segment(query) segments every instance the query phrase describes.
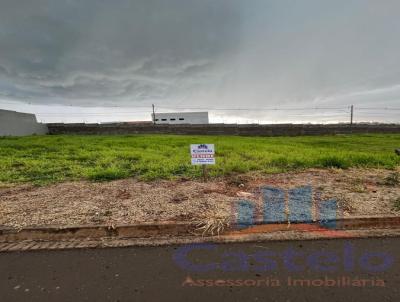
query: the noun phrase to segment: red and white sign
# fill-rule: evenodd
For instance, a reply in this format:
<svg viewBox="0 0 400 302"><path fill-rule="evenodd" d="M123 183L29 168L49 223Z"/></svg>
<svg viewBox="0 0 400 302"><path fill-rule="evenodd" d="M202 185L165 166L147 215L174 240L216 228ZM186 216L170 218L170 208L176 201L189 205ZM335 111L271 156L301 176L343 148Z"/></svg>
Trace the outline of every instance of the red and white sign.
<svg viewBox="0 0 400 302"><path fill-rule="evenodd" d="M191 144L190 148L191 150L191 159L192 165L214 165L215 163L215 149L214 144Z"/></svg>

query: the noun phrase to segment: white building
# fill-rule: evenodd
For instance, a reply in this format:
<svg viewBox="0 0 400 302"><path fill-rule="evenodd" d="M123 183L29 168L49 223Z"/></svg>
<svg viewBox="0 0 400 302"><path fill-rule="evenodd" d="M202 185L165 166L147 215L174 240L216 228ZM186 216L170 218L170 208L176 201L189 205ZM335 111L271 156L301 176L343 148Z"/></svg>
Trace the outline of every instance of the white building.
<svg viewBox="0 0 400 302"><path fill-rule="evenodd" d="M38 123L34 114L24 113L14 111L4 110L0 110L0 136L20 136L38 134L46 134L48 131L47 125Z"/></svg>
<svg viewBox="0 0 400 302"><path fill-rule="evenodd" d="M152 113L152 118L156 125L157 124L208 124L209 122L208 112L176 112L172 113L155 113L155 119L153 115Z"/></svg>

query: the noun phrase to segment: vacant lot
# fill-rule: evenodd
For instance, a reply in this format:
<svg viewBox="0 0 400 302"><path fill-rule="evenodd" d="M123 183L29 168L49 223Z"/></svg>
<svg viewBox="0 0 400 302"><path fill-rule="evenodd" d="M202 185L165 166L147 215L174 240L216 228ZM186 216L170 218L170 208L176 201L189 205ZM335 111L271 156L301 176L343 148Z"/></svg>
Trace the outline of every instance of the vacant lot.
<svg viewBox="0 0 400 302"><path fill-rule="evenodd" d="M193 136L161 135L101 136L37 136L18 138L0 138L0 182L5 186L14 183L23 183L45 184L71 180L90 180L101 181L135 177L141 180L174 179L195 179L200 177L200 168L190 166L189 143L214 143L216 147L217 165L210 168L210 177L225 176L246 172L273 173L303 170L309 168L340 168L361 167L394 169L400 165L400 156L395 155L394 149L400 147L400 135L349 135L314 137L265 137Z"/></svg>
<svg viewBox="0 0 400 302"><path fill-rule="evenodd" d="M143 222L176 221L190 221L194 222L221 221L229 222L236 213L235 208L236 202L241 199L252 200L257 206L257 212L262 218L263 204L260 189L265 186L280 188L285 190L308 185L312 186L315 203L331 199L337 199L339 208L338 217L400 215L400 209L397 205L397 201L400 197L400 173L383 169L352 169L310 169L306 171L276 174L262 177L251 173L219 178L208 182L188 180L161 180L145 182L134 179L117 180L103 183L87 181L68 182L42 186L25 185L0 189L0 226L20 228L27 226L54 225L54 226L103 224L114 225L132 224Z"/></svg>

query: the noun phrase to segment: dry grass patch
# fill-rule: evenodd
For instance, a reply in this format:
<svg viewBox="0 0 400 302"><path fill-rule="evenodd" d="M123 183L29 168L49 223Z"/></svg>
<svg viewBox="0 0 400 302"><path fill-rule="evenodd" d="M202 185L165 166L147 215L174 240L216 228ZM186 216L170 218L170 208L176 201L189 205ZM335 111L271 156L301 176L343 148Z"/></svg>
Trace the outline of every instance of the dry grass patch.
<svg viewBox="0 0 400 302"><path fill-rule="evenodd" d="M324 200L333 198L338 200L341 216L367 216L400 215L400 185L389 186L384 184L385 179L391 178L394 171L382 169L313 169L305 171L269 175L258 173L239 174L217 179L206 183L198 181L182 180L144 182L136 179L129 179L96 183L87 181L62 183L39 187L28 185L0 188L0 226L17 227L52 225L58 226L91 225L120 225L144 222L183 221L194 223L199 234L219 234L227 227L234 216L234 205L240 199L253 200L260 216L263 205L260 188L266 186L287 189L309 185L314 188L314 192L319 191L320 198Z"/></svg>

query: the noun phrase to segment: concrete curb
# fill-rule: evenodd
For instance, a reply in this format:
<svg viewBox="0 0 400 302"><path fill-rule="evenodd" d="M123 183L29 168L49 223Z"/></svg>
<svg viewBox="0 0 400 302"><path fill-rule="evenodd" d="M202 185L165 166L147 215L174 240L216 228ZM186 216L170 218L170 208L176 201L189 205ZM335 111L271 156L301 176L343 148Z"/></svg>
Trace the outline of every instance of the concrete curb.
<svg viewBox="0 0 400 302"><path fill-rule="evenodd" d="M163 236L178 236L187 235L192 231L194 231L194 225L187 222L164 222L160 223L144 223L132 225L111 226L107 225L89 226L91 225L71 226L57 227L53 226L31 227L21 229L9 228L0 228L0 242L5 242L27 240L57 240L80 239L89 238L93 239L104 238L149 238Z"/></svg>
<svg viewBox="0 0 400 302"><path fill-rule="evenodd" d="M192 222L164 222L160 223L144 223L132 225L110 226L103 225L97 226L72 226L58 227L50 226L25 228L21 229L9 228L0 228L0 242L16 242L26 240L48 240L55 241L59 240L112 238L116 239L135 238L188 237L201 237L204 235L196 231L196 224ZM320 222L313 222L293 223L289 225L285 223L275 224L266 224L256 221L254 225L243 228L244 226L232 225L219 235L230 236L238 236L252 233L257 234L289 231L306 232L325 232L328 238L336 231L375 229L400 229L400 216L392 216L388 217L356 217L334 220L334 227L325 228ZM205 237L213 237L208 234L204 234Z"/></svg>
<svg viewBox="0 0 400 302"><path fill-rule="evenodd" d="M359 217L355 216L348 218L339 218L334 220L321 222L322 221L309 221L291 222L291 225L294 226L300 224L305 224L323 227L325 227L330 230L352 230L362 228L381 228L394 227L400 228L400 216L386 216L382 217L370 216L361 216ZM262 221L254 221L254 227L262 225L280 226L287 229L287 223L271 224L266 224ZM326 226L331 225L328 227Z"/></svg>
<svg viewBox="0 0 400 302"><path fill-rule="evenodd" d="M277 241L300 241L350 239L385 238L391 238L400 237L400 228L396 229L371 229L342 231L341 236L327 237L326 234L318 233L290 231L256 234L247 234L239 236L235 236L225 235L209 237L171 237L163 238L159 237L155 238L125 238L121 239L115 238L85 239L86 240L78 239L49 241L39 240L26 240L14 242L0 242L0 254L10 252L65 250L105 248L147 247L210 243L220 244L254 242Z"/></svg>

